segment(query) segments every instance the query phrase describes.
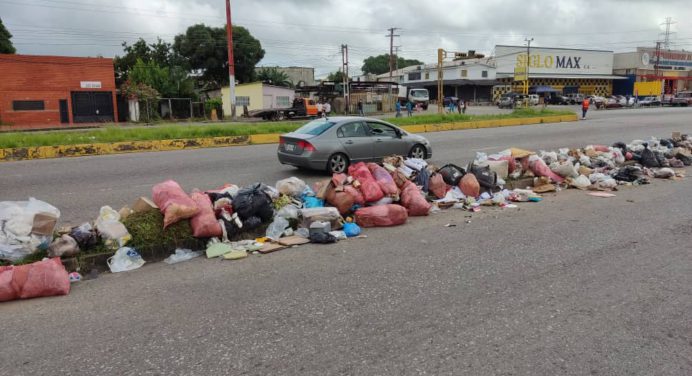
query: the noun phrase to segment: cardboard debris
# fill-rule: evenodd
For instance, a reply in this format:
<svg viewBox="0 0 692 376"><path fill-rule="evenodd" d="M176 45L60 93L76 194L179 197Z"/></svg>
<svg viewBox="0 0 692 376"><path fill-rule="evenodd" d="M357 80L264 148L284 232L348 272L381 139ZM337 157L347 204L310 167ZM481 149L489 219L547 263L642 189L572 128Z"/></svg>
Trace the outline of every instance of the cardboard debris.
<svg viewBox="0 0 692 376"><path fill-rule="evenodd" d="M530 156L535 154L535 152L523 149L517 148L510 148L511 154L513 158L518 159Z"/></svg>
<svg viewBox="0 0 692 376"><path fill-rule="evenodd" d="M300 245L309 243L311 241L308 239L303 237L297 236L287 236L289 237L284 237L279 239L278 243L281 245L288 246Z"/></svg>
<svg viewBox="0 0 692 376"><path fill-rule="evenodd" d="M541 193L554 192L557 190L556 189L555 185L551 184L544 184L533 188L533 191L536 193Z"/></svg>
<svg viewBox="0 0 692 376"><path fill-rule="evenodd" d="M51 214L47 213L38 213L34 215L32 231L30 231L34 234L48 236L52 235L55 227L57 223L58 218Z"/></svg>
<svg viewBox="0 0 692 376"><path fill-rule="evenodd" d="M223 258L227 260L235 260L242 259L248 257L248 253L246 251L240 250L233 250L223 255Z"/></svg>
<svg viewBox="0 0 692 376"><path fill-rule="evenodd" d="M285 246L280 244L272 243L265 243L261 249L260 248L259 253L264 254L266 254L285 249L287 247Z"/></svg>
<svg viewBox="0 0 692 376"><path fill-rule="evenodd" d="M149 199L145 197L140 197L133 205L131 210L135 213L142 213L151 211L158 210L157 206L154 202Z"/></svg>

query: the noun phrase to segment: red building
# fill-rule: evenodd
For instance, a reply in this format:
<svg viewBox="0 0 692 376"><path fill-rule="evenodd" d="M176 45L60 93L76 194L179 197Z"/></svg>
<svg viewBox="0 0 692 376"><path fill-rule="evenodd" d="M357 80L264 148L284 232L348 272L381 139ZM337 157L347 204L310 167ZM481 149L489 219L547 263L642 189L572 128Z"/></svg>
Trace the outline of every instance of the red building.
<svg viewBox="0 0 692 376"><path fill-rule="evenodd" d="M109 58L94 58L0 54L0 124L22 127L63 126L79 123L118 122L113 60Z"/></svg>

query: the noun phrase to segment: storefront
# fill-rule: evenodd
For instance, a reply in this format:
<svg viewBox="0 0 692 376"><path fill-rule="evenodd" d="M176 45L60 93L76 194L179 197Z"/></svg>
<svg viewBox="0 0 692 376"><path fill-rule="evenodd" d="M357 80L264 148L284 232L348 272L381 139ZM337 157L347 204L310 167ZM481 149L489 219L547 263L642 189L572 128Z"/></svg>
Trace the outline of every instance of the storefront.
<svg viewBox="0 0 692 376"><path fill-rule="evenodd" d="M106 58L91 58L0 54L0 124L19 127L64 126L77 123L117 122L116 99L113 60Z"/></svg>
<svg viewBox="0 0 692 376"><path fill-rule="evenodd" d="M656 50L656 48L640 47L635 52L617 53L614 57L614 74L628 76L628 84L617 88L618 94L627 95L634 95L634 82L662 81L662 95L673 95L678 92L692 89L692 52L688 51Z"/></svg>
<svg viewBox="0 0 692 376"><path fill-rule="evenodd" d="M613 81L624 78L613 75L613 51L535 47L530 48L530 55L527 59L527 46L509 46L497 45L495 49L495 56L496 76L500 84L493 87L493 97L496 101L501 95L510 92L522 92L524 83L514 80L514 70L528 67L529 75L529 85L534 87L543 86L552 88L564 94L575 93L604 96L612 95L613 87Z"/></svg>

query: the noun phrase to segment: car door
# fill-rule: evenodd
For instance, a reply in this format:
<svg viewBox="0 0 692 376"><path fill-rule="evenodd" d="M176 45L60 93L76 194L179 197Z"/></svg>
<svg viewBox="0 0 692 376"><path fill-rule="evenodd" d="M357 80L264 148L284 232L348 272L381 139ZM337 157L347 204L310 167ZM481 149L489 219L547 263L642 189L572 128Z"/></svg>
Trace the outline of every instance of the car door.
<svg viewBox="0 0 692 376"><path fill-rule="evenodd" d="M355 121L341 125L336 132L338 139L343 148L347 153L351 162L368 161L373 158L373 141L370 136L368 128L364 121Z"/></svg>
<svg viewBox="0 0 692 376"><path fill-rule="evenodd" d="M374 159L379 159L383 157L395 154L398 155L408 155L408 146L404 140L399 135L395 128L380 122L367 122L368 126L374 146Z"/></svg>

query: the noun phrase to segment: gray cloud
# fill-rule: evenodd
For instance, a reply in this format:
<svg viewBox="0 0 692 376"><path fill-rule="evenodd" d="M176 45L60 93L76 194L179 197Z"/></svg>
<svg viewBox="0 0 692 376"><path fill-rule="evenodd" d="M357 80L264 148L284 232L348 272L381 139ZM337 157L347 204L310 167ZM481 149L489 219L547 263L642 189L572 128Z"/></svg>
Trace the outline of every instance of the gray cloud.
<svg viewBox="0 0 692 376"><path fill-rule="evenodd" d="M340 44L349 44L351 68L357 71L365 57L388 52L387 27L400 27L395 45L401 45L401 56L433 62L438 46L452 51L473 49L490 54L495 44L523 44L524 37L534 37L534 45L541 46L605 49L619 51L633 50L636 46L652 46L663 29L659 24L670 15L678 22L674 27L673 48L692 49L692 27L686 21L692 18L692 9L685 0L590 0L524 1L490 0L479 1L441 0L425 2L409 0L394 2L358 0L343 1L327 0L256 0L252 1L233 1L234 23L247 27L262 43L267 52L261 65L289 65L314 66L319 76L341 67ZM102 0L0 0L0 16L14 36L13 40L20 53L86 56L122 54L121 41L135 41L139 36L152 41L158 36L168 41L194 23L222 25L225 19L224 0L123 0L118 3Z"/></svg>

